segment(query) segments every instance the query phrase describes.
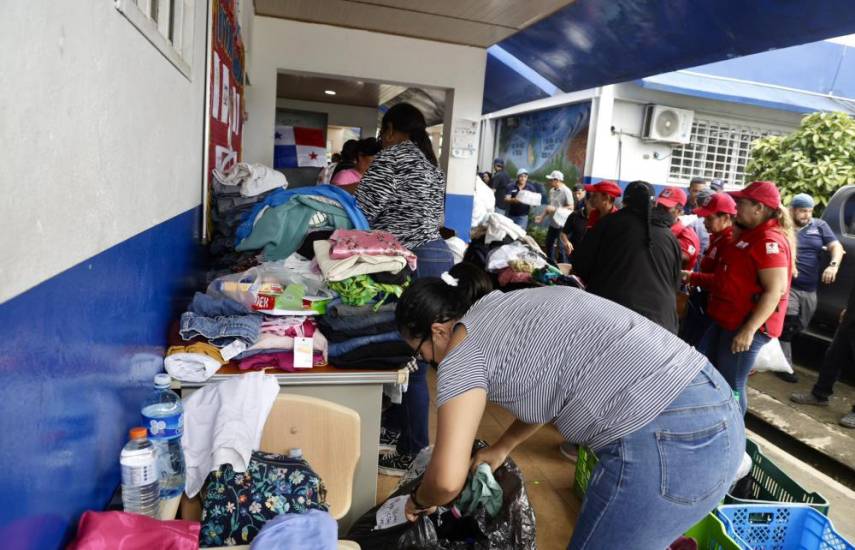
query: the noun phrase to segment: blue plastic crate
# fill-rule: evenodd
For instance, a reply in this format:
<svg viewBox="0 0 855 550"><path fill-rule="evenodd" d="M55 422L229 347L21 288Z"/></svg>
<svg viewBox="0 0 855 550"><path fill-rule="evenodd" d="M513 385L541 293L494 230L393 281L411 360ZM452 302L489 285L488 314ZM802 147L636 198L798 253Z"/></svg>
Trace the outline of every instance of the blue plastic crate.
<svg viewBox="0 0 855 550"><path fill-rule="evenodd" d="M728 534L745 550L855 550L855 547L836 532L828 518L807 505L723 505L718 508L717 512L727 529Z"/></svg>

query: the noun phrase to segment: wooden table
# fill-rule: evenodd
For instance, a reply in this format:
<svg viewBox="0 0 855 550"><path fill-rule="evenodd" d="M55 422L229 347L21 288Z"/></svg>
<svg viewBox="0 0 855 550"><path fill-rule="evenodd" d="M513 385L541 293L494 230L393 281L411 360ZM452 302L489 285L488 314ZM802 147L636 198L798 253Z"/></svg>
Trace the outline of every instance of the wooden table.
<svg viewBox="0 0 855 550"><path fill-rule="evenodd" d="M375 505L378 468L378 447L380 432L382 389L384 384L402 384L408 382L408 370L404 368L399 370L373 370L339 369L327 366L297 371L292 373L268 368L265 372L276 377L283 393L305 395L334 402L355 410L360 416L361 425L360 444L361 454L354 477L353 498L350 510L339 522L341 532L346 532L354 521ZM201 383L174 381L173 388L185 398L198 388L245 372L228 365L223 367L210 379Z"/></svg>

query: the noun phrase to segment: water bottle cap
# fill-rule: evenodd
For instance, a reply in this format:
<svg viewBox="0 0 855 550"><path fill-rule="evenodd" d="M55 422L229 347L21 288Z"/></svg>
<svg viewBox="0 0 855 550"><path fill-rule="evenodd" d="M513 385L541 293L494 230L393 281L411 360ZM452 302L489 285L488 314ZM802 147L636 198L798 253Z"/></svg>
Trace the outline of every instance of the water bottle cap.
<svg viewBox="0 0 855 550"><path fill-rule="evenodd" d="M129 430L129 436L130 440L143 439L147 438L147 429L144 427L134 427Z"/></svg>
<svg viewBox="0 0 855 550"><path fill-rule="evenodd" d="M301 458L302 456L302 452L301 448L291 448L289 451L289 458Z"/></svg>
<svg viewBox="0 0 855 550"><path fill-rule="evenodd" d="M168 387L171 385L172 379L170 375L165 373L161 373L154 376L154 382L155 386L162 387Z"/></svg>

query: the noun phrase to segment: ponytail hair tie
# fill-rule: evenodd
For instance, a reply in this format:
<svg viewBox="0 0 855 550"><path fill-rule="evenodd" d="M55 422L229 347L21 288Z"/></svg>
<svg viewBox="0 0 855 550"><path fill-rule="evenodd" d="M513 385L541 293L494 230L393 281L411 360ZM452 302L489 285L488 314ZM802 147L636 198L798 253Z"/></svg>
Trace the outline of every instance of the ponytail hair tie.
<svg viewBox="0 0 855 550"><path fill-rule="evenodd" d="M446 284L453 287L457 287L459 283L459 279L454 277L447 272L442 272L441 278Z"/></svg>

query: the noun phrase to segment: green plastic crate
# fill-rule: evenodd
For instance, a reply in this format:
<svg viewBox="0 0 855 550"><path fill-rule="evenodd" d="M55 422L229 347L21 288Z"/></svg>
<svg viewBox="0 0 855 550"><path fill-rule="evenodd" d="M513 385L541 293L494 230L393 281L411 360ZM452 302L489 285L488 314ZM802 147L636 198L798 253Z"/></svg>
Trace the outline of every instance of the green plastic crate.
<svg viewBox="0 0 855 550"><path fill-rule="evenodd" d="M829 503L822 495L816 492L809 492L793 480L782 471L768 458L762 453L754 442L747 440L746 445L746 451L752 459L753 463L750 473L742 480L738 484L741 490L747 491L751 498L737 498L728 493L725 498L725 504L767 504L779 502L809 505L824 515L828 515Z"/></svg>
<svg viewBox="0 0 855 550"><path fill-rule="evenodd" d="M699 550L740 550L740 545L729 536L727 534L724 524L716 517L713 511L686 532L685 536L693 538L697 541Z"/></svg>
<svg viewBox="0 0 855 550"><path fill-rule="evenodd" d="M598 462L597 458L593 451L583 446L578 446L578 456L576 466L574 484L574 493L581 499L583 499L587 489L592 473Z"/></svg>

